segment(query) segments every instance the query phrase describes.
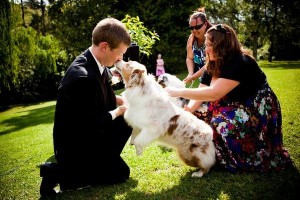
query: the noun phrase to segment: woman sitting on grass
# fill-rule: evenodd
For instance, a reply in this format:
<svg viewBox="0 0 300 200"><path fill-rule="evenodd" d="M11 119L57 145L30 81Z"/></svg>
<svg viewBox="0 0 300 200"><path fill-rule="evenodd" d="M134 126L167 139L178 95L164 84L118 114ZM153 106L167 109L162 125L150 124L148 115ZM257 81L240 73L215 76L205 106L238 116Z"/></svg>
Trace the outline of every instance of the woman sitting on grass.
<svg viewBox="0 0 300 200"><path fill-rule="evenodd" d="M192 88L166 88L166 90L172 97L181 97L193 100L184 109L194 113L200 119L204 120L211 125L214 131L214 141L216 148L218 163L223 166L231 172L246 171L256 171L265 172L287 168L292 162L288 153L283 147L282 134L282 118L280 105L276 96L268 84L265 74L261 70L252 56L243 49L238 39L234 30L226 24L221 24L210 27L207 31L205 43L206 49L206 61L205 70L199 88L194 89Z"/></svg>

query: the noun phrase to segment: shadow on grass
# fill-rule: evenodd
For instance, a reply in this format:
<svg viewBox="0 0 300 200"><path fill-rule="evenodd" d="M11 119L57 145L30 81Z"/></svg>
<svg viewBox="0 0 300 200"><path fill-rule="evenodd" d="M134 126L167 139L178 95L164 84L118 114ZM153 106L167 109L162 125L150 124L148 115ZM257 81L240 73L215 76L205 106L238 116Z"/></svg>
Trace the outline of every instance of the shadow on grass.
<svg viewBox="0 0 300 200"><path fill-rule="evenodd" d="M208 174L201 178L191 178L191 171L182 177L178 185L168 189L163 189L156 193L139 191L136 188L138 181L130 178L129 181L123 184L111 186L100 186L87 188L75 191L68 191L60 194L54 199L115 199L118 194L120 199L137 200L158 200L162 199L167 200L188 200L211 199L250 199L248 200L265 199L279 200L286 199L297 199L299 195L299 184L300 180L299 171L294 167L281 172L265 174L256 173L240 174L231 174L223 170L213 168ZM157 185L156 190L159 189ZM167 185L164 182L163 185Z"/></svg>
<svg viewBox="0 0 300 200"><path fill-rule="evenodd" d="M27 113L29 114L10 118L1 122L1 126L6 127L12 127L0 132L0 136L6 134L12 133L13 132L18 131L27 127L30 127L43 124L48 124L53 123L54 118L55 106L55 105L45 107L32 109L33 110L22 111Z"/></svg>
<svg viewBox="0 0 300 200"><path fill-rule="evenodd" d="M55 197L50 198L44 197L40 197L39 200L56 199L72 199L81 200L79 199L86 200L92 199L99 200L97 199L102 200L115 199L115 196L119 194L125 193L129 191L130 191L137 186L138 182L138 181L131 178L129 178L129 180L125 183L124 183L117 185L106 186L88 187L76 190L76 191L69 190L62 193L57 194Z"/></svg>
<svg viewBox="0 0 300 200"><path fill-rule="evenodd" d="M274 200L291 199L297 199L299 196L299 186L300 179L299 172L296 168L292 168L279 173L261 174L256 173L248 174L231 174L223 170L212 169L210 173L201 178L191 178L191 173L187 173L184 177L181 178L179 185L170 189L161 191L160 193L154 194L147 194L139 192L131 191L127 194L126 199L143 199L143 197L147 199L176 199L181 200L218 199L252 199L270 199Z"/></svg>

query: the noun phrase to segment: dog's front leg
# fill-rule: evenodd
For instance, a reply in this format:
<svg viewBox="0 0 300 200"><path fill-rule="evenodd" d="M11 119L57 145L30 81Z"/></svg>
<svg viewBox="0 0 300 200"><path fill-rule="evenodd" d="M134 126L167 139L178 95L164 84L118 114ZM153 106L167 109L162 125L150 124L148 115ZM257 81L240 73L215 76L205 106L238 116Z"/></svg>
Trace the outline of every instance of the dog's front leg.
<svg viewBox="0 0 300 200"><path fill-rule="evenodd" d="M154 129L153 127L150 129L146 129L148 128L143 129L136 137L134 141L134 144L136 149L136 153L137 155L141 155L143 151L143 148L155 140L158 139L161 134L161 131L157 130L159 129Z"/></svg>
<svg viewBox="0 0 300 200"><path fill-rule="evenodd" d="M141 155L143 151L143 147L138 144L134 144L136 151L136 153L139 157Z"/></svg>
<svg viewBox="0 0 300 200"><path fill-rule="evenodd" d="M131 136L131 139L129 144L132 145L134 145L134 141L136 137L139 133L141 130L137 128L133 128Z"/></svg>

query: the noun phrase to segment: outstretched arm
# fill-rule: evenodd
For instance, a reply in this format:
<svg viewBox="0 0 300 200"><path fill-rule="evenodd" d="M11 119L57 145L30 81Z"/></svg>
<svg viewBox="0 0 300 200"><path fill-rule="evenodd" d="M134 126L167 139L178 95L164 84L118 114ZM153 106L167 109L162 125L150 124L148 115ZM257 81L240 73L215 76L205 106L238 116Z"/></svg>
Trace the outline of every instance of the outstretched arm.
<svg viewBox="0 0 300 200"><path fill-rule="evenodd" d="M170 96L175 97L181 97L194 100L207 101L214 101L219 99L223 97L233 89L240 84L239 83L238 81L231 80L229 79L219 78L215 80L213 84L207 87L193 88L176 88L166 87L165 89L169 94Z"/></svg>

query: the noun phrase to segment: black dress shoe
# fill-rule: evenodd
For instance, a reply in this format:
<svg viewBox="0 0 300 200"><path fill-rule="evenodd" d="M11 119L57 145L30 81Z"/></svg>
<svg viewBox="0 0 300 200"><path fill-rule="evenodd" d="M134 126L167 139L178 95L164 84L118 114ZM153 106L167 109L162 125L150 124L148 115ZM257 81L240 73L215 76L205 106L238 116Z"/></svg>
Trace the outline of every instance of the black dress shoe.
<svg viewBox="0 0 300 200"><path fill-rule="evenodd" d="M80 189L80 186L76 184L72 183L70 183L62 181L62 182L59 183L60 187L61 192L62 191L75 190L77 190L79 187Z"/></svg>
<svg viewBox="0 0 300 200"><path fill-rule="evenodd" d="M42 197L49 196L53 196L57 194L55 190L54 191L54 187L58 186L57 185L57 181L54 180L48 177L44 177L42 180L40 187L40 194Z"/></svg>
<svg viewBox="0 0 300 200"><path fill-rule="evenodd" d="M88 187L90 184L82 180L78 180L76 177L76 179L72 178L67 178L69 179L63 179L59 182L60 188L61 191L64 192L62 191L73 190L78 190L76 189L81 188Z"/></svg>
<svg viewBox="0 0 300 200"><path fill-rule="evenodd" d="M57 194L55 190L54 189L58 184L58 173L59 175L58 165L55 163L50 163L48 162L41 165L40 166L40 176L43 177L40 187L40 192L41 196L52 196Z"/></svg>

